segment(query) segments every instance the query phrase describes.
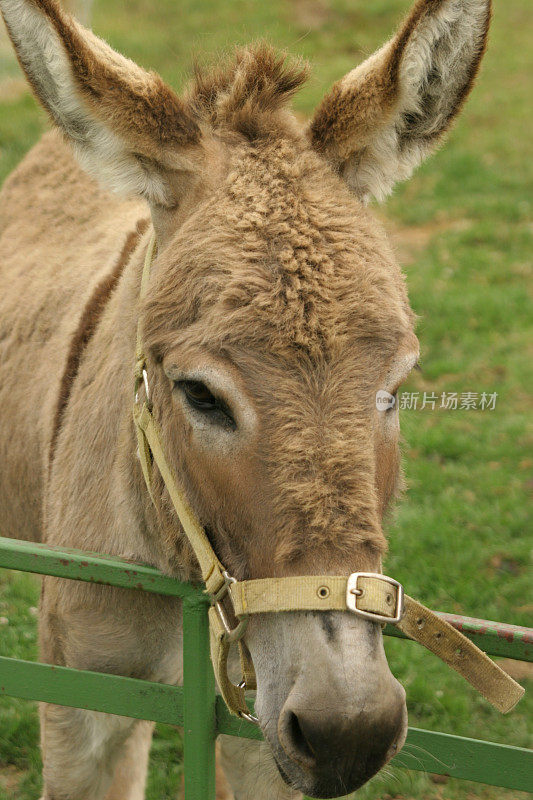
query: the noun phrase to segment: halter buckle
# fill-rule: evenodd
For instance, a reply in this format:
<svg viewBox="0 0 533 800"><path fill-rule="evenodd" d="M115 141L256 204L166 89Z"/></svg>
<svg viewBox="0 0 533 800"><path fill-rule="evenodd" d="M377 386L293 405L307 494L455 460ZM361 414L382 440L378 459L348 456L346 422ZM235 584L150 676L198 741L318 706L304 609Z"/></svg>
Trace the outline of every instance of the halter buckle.
<svg viewBox="0 0 533 800"><path fill-rule="evenodd" d="M258 726L259 724L259 718L249 713L243 712L244 711L239 711L239 717L244 720L254 724Z"/></svg>
<svg viewBox="0 0 533 800"><path fill-rule="evenodd" d="M225 632L224 637L228 642L232 643L240 641L244 636L248 623L248 616L239 619L235 628L232 628L227 616L226 610L224 608L222 602L229 592L229 585L237 582L236 579L229 575L227 571L222 572L224 583L220 589L212 596L212 603L224 628Z"/></svg>
<svg viewBox="0 0 533 800"><path fill-rule="evenodd" d="M151 404L150 392L147 371L143 365L141 373L142 380L138 379L136 380L135 395L134 400L136 404L139 403L139 390L142 384L144 387L145 397L147 404Z"/></svg>
<svg viewBox="0 0 533 800"><path fill-rule="evenodd" d="M397 624L402 619L404 608L404 593L403 586L397 581L387 576L378 573L358 572L350 575L347 582L346 603L348 609L359 616L377 623L382 623ZM363 594L363 589L358 586L358 582L361 577L371 578L383 581L395 588L396 599L393 616L387 616L358 608L357 603L357 598Z"/></svg>

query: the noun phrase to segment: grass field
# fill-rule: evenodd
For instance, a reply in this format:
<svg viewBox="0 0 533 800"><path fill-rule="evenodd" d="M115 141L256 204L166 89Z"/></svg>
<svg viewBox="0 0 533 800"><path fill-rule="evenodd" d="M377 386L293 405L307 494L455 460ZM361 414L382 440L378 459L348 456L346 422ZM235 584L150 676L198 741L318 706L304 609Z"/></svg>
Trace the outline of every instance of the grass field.
<svg viewBox="0 0 533 800"><path fill-rule="evenodd" d="M409 593L437 609L531 626L533 599L528 591L528 559L532 543L527 492L532 488L531 411L531 309L527 302L531 278L533 143L526 113L533 69L533 48L529 30L530 0L501 0L496 3L490 46L477 87L447 145L381 208L407 274L412 305L420 317L418 333L422 346L422 369L404 390L436 393L449 392L497 393L495 410L402 410L408 492L390 526L390 552L385 570L403 582ZM328 85L383 42L410 4L406 0L228 0L224 3L213 0L95 0L94 29L144 66L156 68L176 87L183 85L193 59L262 36L312 61L312 79L296 101L297 111L309 114ZM532 710L531 691L509 718L500 716L458 677L415 645L394 640L386 643L392 668L407 689L411 725L528 746L526 719ZM37 714L35 704L6 699L0 701L0 800L37 800L40 787ZM46 121L19 78L19 69L4 41L0 39L0 179L5 177L46 127ZM39 583L30 575L0 574L0 655L36 658L36 609ZM435 783L430 776L393 767L385 777L378 776L356 796L366 800L412 798L419 800L517 800L520 794L451 780ZM178 731L160 725L153 742L148 800L177 798L181 779L181 746Z"/></svg>

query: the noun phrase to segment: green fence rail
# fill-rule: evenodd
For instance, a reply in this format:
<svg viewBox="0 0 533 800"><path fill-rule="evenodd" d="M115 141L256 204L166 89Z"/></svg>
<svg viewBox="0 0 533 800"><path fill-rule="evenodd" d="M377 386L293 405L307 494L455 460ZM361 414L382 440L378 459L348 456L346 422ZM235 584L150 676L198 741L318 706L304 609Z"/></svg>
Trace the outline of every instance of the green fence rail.
<svg viewBox="0 0 533 800"><path fill-rule="evenodd" d="M207 618L208 602L200 587L183 583L163 575L155 569L107 556L57 548L0 537L0 567L148 592L181 598L183 602L183 641L184 679L182 687L7 658L0 658L0 695L47 702L183 726L184 734L185 800L215 800L215 741L218 733L260 740L263 736L257 727L231 716L216 691L209 655L209 636ZM533 792L533 750L409 727L407 743L416 746L416 757L405 749L401 755L401 766L516 790ZM533 662L533 629L445 614L443 616L488 654ZM397 637L400 631L388 625L383 633Z"/></svg>

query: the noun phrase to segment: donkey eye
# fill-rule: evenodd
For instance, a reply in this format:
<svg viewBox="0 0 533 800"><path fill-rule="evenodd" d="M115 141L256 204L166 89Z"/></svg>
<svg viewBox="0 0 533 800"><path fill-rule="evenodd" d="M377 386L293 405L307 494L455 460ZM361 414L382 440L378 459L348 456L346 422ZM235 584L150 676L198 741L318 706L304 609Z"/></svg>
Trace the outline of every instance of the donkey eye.
<svg viewBox="0 0 533 800"><path fill-rule="evenodd" d="M200 410L209 411L217 409L220 406L217 400L204 383L196 381L183 381L178 383L182 389L186 398L191 405Z"/></svg>
<svg viewBox="0 0 533 800"><path fill-rule="evenodd" d="M231 413L225 403L214 395L205 384L199 381L177 381L175 385L182 391L189 405L196 410L209 415L213 422L229 425L233 429L237 428Z"/></svg>

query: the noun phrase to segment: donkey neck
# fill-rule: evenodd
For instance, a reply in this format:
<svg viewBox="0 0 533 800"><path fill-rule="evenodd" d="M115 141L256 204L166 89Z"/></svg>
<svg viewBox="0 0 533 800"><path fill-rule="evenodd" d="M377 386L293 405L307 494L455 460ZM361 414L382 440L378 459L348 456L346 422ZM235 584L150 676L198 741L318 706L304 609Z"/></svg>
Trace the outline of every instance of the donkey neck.
<svg viewBox="0 0 533 800"><path fill-rule="evenodd" d="M168 570L168 562L160 545L155 516L139 469L132 419L133 370L140 283L145 250L150 236L147 220L141 220L128 236L118 260L96 287L80 317L79 325L72 339L56 409L54 434L45 504L47 542L134 558ZM73 496L79 497L76 503L68 501Z"/></svg>
<svg viewBox="0 0 533 800"><path fill-rule="evenodd" d="M49 468L51 469L53 462L57 440L59 434L74 382L77 376L84 353L97 328L98 324L108 302L127 264L149 225L148 220L142 219L137 223L136 229L129 234L114 267L98 282L81 315L78 326L71 340L69 351L62 376L51 436L49 452Z"/></svg>

